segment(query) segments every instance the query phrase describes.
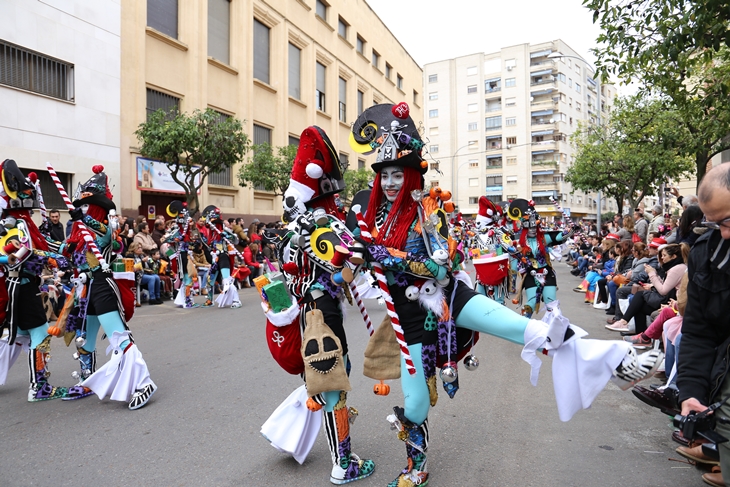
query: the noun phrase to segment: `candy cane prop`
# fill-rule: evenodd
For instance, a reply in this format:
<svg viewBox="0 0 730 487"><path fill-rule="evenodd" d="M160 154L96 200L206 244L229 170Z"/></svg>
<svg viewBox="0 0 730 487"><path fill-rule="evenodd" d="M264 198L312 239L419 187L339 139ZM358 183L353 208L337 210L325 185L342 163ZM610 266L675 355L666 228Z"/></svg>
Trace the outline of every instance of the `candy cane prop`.
<svg viewBox="0 0 730 487"><path fill-rule="evenodd" d="M109 266L102 255L97 246L93 237L86 226L82 221L78 221L81 233L84 240L101 265L103 270L108 270ZM57 174L49 161L46 165L49 173L53 181L69 211L74 210L74 207Z"/></svg>
<svg viewBox="0 0 730 487"><path fill-rule="evenodd" d="M213 230L219 236L220 236L233 251L235 255L236 255L243 260L244 258L242 254L235 247L228 238L226 238L224 234L211 222L206 220L207 226Z"/></svg>
<svg viewBox="0 0 730 487"><path fill-rule="evenodd" d="M42 218L43 222L47 222L47 209L45 205L42 193L39 182L36 182L35 185Z"/></svg>
<svg viewBox="0 0 730 487"><path fill-rule="evenodd" d="M363 302L362 298L357 289L357 285L352 280L349 285L351 292L357 304L367 328L370 336L372 336L374 332L373 326Z"/></svg>
<svg viewBox="0 0 730 487"><path fill-rule="evenodd" d="M400 348L401 354L406 364L406 367L410 375L416 375L416 370L414 364L407 347L403 330L400 324L399 318L394 306L393 300L388 287L383 266L378 262L371 262L371 266L374 272L383 297L386 303L386 308ZM350 209L355 212L362 239L369 243L372 243L372 237L365 222L359 205L355 205Z"/></svg>

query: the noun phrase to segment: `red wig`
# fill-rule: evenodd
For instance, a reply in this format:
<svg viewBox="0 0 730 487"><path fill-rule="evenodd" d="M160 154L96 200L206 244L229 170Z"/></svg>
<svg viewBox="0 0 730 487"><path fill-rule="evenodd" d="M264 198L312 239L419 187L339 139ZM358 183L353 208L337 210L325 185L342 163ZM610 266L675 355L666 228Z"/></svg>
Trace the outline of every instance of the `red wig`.
<svg viewBox="0 0 730 487"><path fill-rule="evenodd" d="M423 180L421 175L416 169L409 167L403 167L404 181L402 188L393 204L393 208L388 215L376 238L375 243L401 250L405 248L409 230L417 216L418 206L411 196L411 191L418 189L423 189ZM381 184L379 172L374 181L365 220L369 229L375 228L375 218L378 208L383 202L385 197Z"/></svg>
<svg viewBox="0 0 730 487"><path fill-rule="evenodd" d="M69 243L77 243L76 251L87 248L87 244L83 237L81 229L81 222L75 221L73 225L71 234L69 236L66 242ZM86 215L105 225L108 225L108 211L100 206L91 204L93 205L88 205Z"/></svg>
<svg viewBox="0 0 730 487"><path fill-rule="evenodd" d="M43 236L33 220L29 209L6 209L7 214L17 219L23 220L25 224L30 237L32 241L33 248L36 250L49 251L48 243Z"/></svg>

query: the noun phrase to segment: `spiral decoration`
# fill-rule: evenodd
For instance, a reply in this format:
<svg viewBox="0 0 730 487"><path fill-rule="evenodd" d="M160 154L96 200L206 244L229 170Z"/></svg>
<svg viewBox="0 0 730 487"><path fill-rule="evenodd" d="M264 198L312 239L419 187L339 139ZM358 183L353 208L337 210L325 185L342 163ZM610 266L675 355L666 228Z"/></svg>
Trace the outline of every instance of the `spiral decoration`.
<svg viewBox="0 0 730 487"><path fill-rule="evenodd" d="M530 207L529 203L527 200L520 198L512 200L509 205L507 212L508 216L511 220L518 221L527 213Z"/></svg>
<svg viewBox="0 0 730 487"><path fill-rule="evenodd" d="M339 237L329 228L317 228L312 234L310 238L310 243L313 251L317 257L325 261L331 261L335 254L335 246L342 243Z"/></svg>

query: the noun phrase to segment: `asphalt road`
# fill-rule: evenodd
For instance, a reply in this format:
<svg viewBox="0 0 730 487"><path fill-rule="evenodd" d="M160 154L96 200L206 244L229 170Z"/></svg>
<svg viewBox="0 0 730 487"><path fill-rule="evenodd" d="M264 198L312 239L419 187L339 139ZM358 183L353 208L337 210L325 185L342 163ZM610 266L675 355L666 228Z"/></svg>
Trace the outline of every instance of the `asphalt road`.
<svg viewBox="0 0 730 487"><path fill-rule="evenodd" d="M145 409L129 411L125 403L98 400L97 396L70 402L58 400L27 404L27 372L23 356L10 372L7 384L0 388L0 486L301 486L329 486L330 456L322 433L303 466L273 449L259 433L262 423L301 381L283 371L274 363L264 342L264 322L255 288L240 291L243 307L239 309L174 309L171 303L139 308L130 326L159 389ZM559 421L553 395L549 359L545 357L538 388L529 384L529 366L520 359L520 346L485 336L474 350L481 363L478 371L460 373L461 389L452 401L443 392L430 415L431 439L429 454L430 486L635 487L702 486L701 472L691 465L668 460L682 458L674 452L670 419L610 383L588 410L579 412L568 424ZM391 382L393 392L384 398L371 393L374 382L362 375L361 359L368 334L355 308L346 317L353 366L349 402L361 412L351 430L354 452L376 461L375 473L355 486L386 486L405 465L405 452L384 418L403 400L397 383ZM570 290L579 283L562 262L556 265L563 313L595 338L612 339L616 335L604 329L605 313L582 303L582 296ZM73 385L71 373L77 366L61 340L53 340L52 384ZM380 323L385 309L370 301L367 306L374 323ZM108 343L99 342L99 363Z"/></svg>

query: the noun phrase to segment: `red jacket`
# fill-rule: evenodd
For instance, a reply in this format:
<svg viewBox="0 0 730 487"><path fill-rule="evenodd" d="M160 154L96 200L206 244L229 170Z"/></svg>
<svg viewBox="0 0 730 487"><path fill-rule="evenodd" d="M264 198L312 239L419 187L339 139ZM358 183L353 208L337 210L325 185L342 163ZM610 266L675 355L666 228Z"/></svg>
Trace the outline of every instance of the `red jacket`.
<svg viewBox="0 0 730 487"><path fill-rule="evenodd" d="M256 261L256 257L252 252L250 248L251 247L246 247L244 250L243 254L245 263L247 266L257 267L257 268L261 266L261 264L260 263Z"/></svg>

